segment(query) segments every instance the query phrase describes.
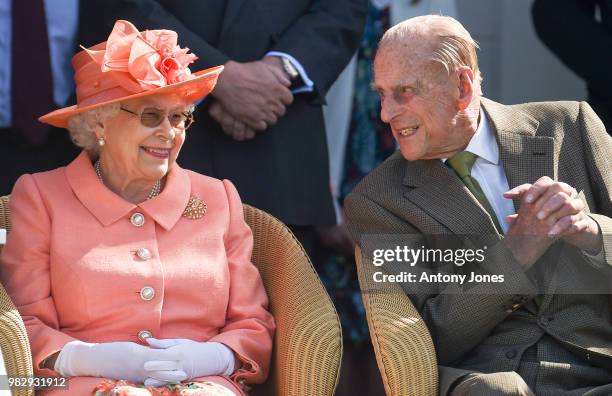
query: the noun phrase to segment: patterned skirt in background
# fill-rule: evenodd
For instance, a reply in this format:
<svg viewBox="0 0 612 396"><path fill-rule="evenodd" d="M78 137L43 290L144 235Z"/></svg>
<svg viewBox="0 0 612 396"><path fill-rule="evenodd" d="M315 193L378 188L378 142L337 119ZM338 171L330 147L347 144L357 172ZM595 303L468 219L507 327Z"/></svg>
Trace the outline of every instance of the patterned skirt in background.
<svg viewBox="0 0 612 396"><path fill-rule="evenodd" d="M372 77L372 63L375 53L375 49L384 32L389 28L389 1L370 1L364 32L358 50L353 104L347 142L344 169L339 199L341 204L344 199L363 178L396 150L395 141L388 125L380 121L380 99L378 93L371 89ZM319 273L339 313L344 333L349 341L360 344L370 340L353 257L331 255Z"/></svg>

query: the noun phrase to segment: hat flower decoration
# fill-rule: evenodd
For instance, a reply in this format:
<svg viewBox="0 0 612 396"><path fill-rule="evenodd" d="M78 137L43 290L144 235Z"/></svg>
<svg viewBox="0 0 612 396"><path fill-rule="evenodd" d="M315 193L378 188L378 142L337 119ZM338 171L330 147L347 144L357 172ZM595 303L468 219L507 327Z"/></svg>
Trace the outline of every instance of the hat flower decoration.
<svg viewBox="0 0 612 396"><path fill-rule="evenodd" d="M106 42L101 43L89 48L85 48L74 56L72 62L75 72L74 78L76 86L77 105L57 110L43 116L38 120L59 127L66 127L70 117L77 114L103 105L144 96L163 93L174 94L184 97L189 101L195 102L210 93L213 89L223 66L218 66L194 73L188 67L199 58L195 54L189 52L189 48L181 48L178 44L178 34L171 30L146 30L141 32L129 21L117 20Z"/></svg>

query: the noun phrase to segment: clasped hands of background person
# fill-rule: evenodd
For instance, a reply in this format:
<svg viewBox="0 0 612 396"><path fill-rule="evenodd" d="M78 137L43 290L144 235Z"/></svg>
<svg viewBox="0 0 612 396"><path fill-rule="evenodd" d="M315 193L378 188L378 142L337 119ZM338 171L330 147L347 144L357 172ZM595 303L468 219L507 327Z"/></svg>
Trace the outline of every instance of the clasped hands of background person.
<svg viewBox="0 0 612 396"><path fill-rule="evenodd" d="M255 137L257 131L263 131L275 124L286 113L286 107L293 102L293 95L290 90L291 82L282 67L280 58L276 56L269 56L257 61L245 63L229 61L225 64L224 71L220 75L217 85L212 94L215 99L209 109L210 116L221 125L224 132L237 141L247 140Z"/></svg>
<svg viewBox="0 0 612 396"><path fill-rule="evenodd" d="M126 380L137 384L143 383L147 386L157 387L170 383L177 383L199 377L217 375L228 376L235 370L237 362L232 351L223 344L215 342L198 342L186 339L161 339L147 338L148 347L131 342L88 343L79 341L72 341L66 344L62 349L55 364L55 370L64 377L85 376L93 376L119 380Z"/></svg>
<svg viewBox="0 0 612 396"><path fill-rule="evenodd" d="M602 240L598 224L584 211L585 205L573 187L565 183L553 181L550 177L544 176L532 184L524 184L516 187L504 193L504 197L510 199L520 199L521 205L518 213L508 216L507 219L510 226L504 241L520 265L527 269L535 263L556 240L561 239L592 255L597 255L602 249Z"/></svg>

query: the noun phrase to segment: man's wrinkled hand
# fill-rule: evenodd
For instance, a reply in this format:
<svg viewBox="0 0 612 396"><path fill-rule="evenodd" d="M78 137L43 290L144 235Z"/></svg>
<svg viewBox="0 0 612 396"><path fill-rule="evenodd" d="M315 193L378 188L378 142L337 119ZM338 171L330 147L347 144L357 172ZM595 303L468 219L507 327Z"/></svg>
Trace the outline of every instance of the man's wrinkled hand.
<svg viewBox="0 0 612 396"><path fill-rule="evenodd" d="M229 61L225 64L225 68L220 76L216 87L212 94L227 112L237 120L256 130L262 131L277 123L278 119L286 113L286 107L293 102L293 95L289 88L291 83L288 77L274 65L261 60L247 63L241 63Z"/></svg>
<svg viewBox="0 0 612 396"><path fill-rule="evenodd" d="M601 250L601 237L599 227L595 221L584 211L585 207L584 203L579 197L574 187L562 182L556 182L545 175L533 184L526 184L518 186L503 195L507 198L521 198L522 204L532 205L537 219L546 223L549 227L547 234L551 238L561 238L565 241L589 253L595 254ZM517 215L511 215L507 220L512 224L516 221Z"/></svg>
<svg viewBox="0 0 612 396"><path fill-rule="evenodd" d="M537 218L538 210L533 203L528 203L523 195L521 198L521 205L518 213L507 217L510 226L503 243L509 248L516 260L523 268L528 269L544 254L554 241L548 234L551 226L545 221ZM507 198L511 198L508 195L515 192L511 190L503 195Z"/></svg>
<svg viewBox="0 0 612 396"><path fill-rule="evenodd" d="M253 139L257 132L251 127L235 118L225 110L219 102L214 102L209 109L209 115L221 125L223 132L236 141L241 141Z"/></svg>

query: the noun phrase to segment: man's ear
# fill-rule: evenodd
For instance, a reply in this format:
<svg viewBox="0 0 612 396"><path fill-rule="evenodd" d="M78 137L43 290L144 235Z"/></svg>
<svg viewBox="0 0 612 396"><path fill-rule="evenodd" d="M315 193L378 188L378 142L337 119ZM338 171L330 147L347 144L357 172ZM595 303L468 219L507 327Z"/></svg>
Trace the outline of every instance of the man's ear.
<svg viewBox="0 0 612 396"><path fill-rule="evenodd" d="M463 111L469 106L473 98L475 85L474 76L472 69L466 66L462 66L456 71L458 78L458 86L459 94L457 102L457 106L459 111Z"/></svg>

